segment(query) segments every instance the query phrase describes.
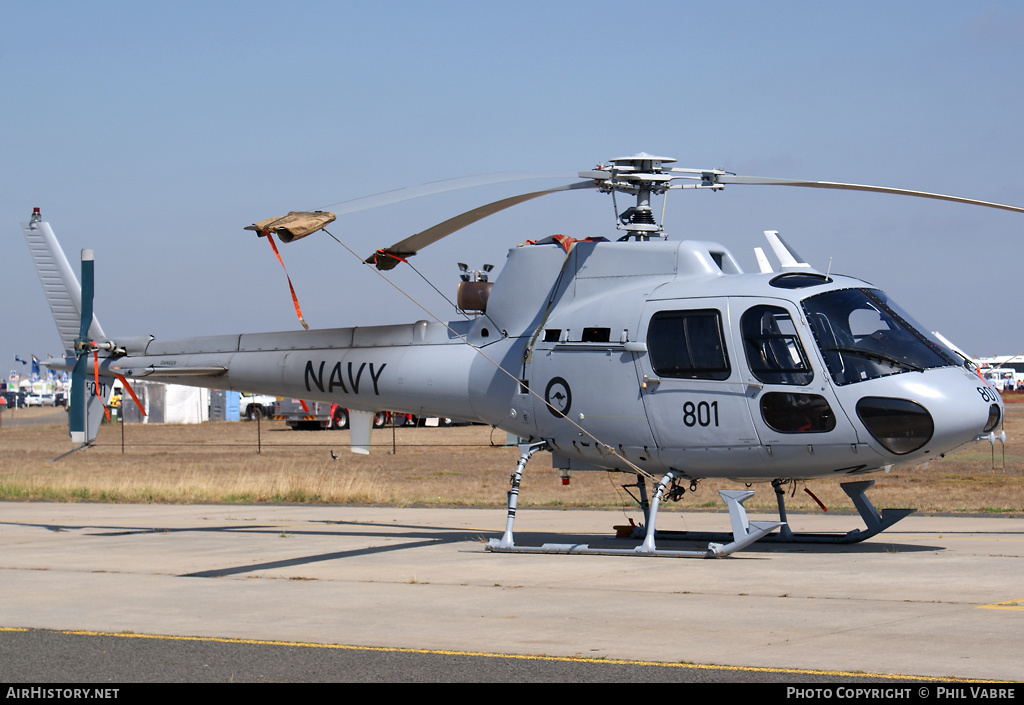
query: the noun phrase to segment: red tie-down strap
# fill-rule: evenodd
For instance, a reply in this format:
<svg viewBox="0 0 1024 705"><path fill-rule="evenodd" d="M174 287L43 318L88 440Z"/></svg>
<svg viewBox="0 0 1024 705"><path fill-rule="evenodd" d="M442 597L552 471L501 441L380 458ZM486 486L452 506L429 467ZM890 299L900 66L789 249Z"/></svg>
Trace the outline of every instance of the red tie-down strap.
<svg viewBox="0 0 1024 705"><path fill-rule="evenodd" d="M826 506L810 489L805 487L804 492L810 496L819 506L826 513L828 510Z"/></svg>
<svg viewBox="0 0 1024 705"><path fill-rule="evenodd" d="M293 286L285 266L274 241L272 233L268 230L264 230L261 234L265 234L272 249L278 260L285 272L291 294L292 300L299 320L304 329L308 330L309 326L305 321Z"/></svg>
<svg viewBox="0 0 1024 705"><path fill-rule="evenodd" d="M388 252L383 249L378 249L373 256L373 263L376 267L382 258L390 258L403 263L408 263L407 259L403 258L396 254ZM390 265L392 266L380 267L383 268L390 269L397 265Z"/></svg>

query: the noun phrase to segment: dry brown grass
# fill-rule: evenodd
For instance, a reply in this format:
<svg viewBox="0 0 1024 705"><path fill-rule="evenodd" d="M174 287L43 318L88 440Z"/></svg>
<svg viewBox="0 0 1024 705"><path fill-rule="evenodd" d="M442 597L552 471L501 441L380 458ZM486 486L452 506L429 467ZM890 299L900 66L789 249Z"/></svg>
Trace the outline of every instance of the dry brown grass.
<svg viewBox="0 0 1024 705"><path fill-rule="evenodd" d="M124 453L119 425L104 426L95 446L55 462L48 462L72 448L63 425L25 425L31 418L48 412L30 410L4 414L0 437L0 499L29 500L138 502L307 502L341 504L503 506L510 475L517 458L517 449L504 446L505 433L483 426L394 430L395 453L390 428L375 431L373 452L367 457L348 452L348 431L301 432L288 430L281 422L261 422L258 444L256 423L210 423L189 426L131 425L124 427ZM991 446L984 442L967 452L918 468L868 476L878 481L870 496L877 507L912 507L929 512L1024 513L1024 453L1016 439L1024 426L1024 404L1007 404L1005 471L1001 446L995 445L995 470ZM579 507L635 506L620 485L633 482L630 475L603 473L575 473L567 488L542 454L527 467L520 497L521 505ZM704 481L696 493L686 493L678 509L721 508L716 489L737 487L736 483ZM835 481L823 480L806 484L831 510L853 508ZM749 509L775 509L774 495L768 485L759 485L757 495L746 503ZM793 510L818 508L801 484L786 502Z"/></svg>

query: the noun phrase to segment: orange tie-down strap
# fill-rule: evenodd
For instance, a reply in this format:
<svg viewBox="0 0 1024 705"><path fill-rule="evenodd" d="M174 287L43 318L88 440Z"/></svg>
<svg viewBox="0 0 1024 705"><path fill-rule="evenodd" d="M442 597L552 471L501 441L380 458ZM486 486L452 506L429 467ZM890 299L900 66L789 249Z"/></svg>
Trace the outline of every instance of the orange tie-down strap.
<svg viewBox="0 0 1024 705"><path fill-rule="evenodd" d="M289 275L277 248L272 234L268 229L264 232L273 251L285 272L291 294L292 300L299 320L304 329L308 330L309 326L305 321L292 283Z"/></svg>
<svg viewBox="0 0 1024 705"><path fill-rule="evenodd" d="M146 412L137 396L125 377L119 374L114 375L123 385L135 403L142 416L148 416Z"/></svg>

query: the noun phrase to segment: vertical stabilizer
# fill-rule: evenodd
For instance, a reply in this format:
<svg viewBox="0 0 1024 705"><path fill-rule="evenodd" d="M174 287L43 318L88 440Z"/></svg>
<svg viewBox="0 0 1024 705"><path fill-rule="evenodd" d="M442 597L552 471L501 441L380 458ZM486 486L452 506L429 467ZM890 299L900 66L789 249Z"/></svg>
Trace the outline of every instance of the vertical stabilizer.
<svg viewBox="0 0 1024 705"><path fill-rule="evenodd" d="M77 422L69 418L69 435L73 443L85 445L92 443L97 437L100 425L106 413L104 409L105 398L94 392L95 386L89 383L87 392L85 396L81 416L81 420ZM101 390L110 388L111 378L101 377Z"/></svg>
<svg viewBox="0 0 1024 705"><path fill-rule="evenodd" d="M21 224L34 264L57 327L65 353L74 354L74 342L79 333L81 314L81 287L77 278L48 223L40 219L37 208L30 222ZM88 336L90 340L103 341L105 336L95 316L93 316Z"/></svg>
<svg viewBox="0 0 1024 705"><path fill-rule="evenodd" d="M370 453L370 444L373 427L372 426L375 412L349 409L350 447L351 452L365 455Z"/></svg>

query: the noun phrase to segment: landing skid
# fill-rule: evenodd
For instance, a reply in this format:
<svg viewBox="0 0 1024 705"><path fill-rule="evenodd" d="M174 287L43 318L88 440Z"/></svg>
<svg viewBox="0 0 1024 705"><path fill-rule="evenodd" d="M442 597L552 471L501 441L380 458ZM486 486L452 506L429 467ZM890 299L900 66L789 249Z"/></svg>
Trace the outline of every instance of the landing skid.
<svg viewBox="0 0 1024 705"><path fill-rule="evenodd" d="M563 544L547 543L540 546L521 546L514 543L513 527L522 472L530 457L539 450L546 448L546 443L519 445L521 456L511 479L512 487L508 494L508 513L505 533L501 539L491 539L485 549L492 552L524 553L646 556L688 558L711 558L724 557L744 548L767 535L772 531L784 526L783 522L749 522L742 503L755 494L750 490L720 490L719 493L729 511L732 534L730 543L710 542L705 550L670 550L656 548L655 537L665 535L655 530L658 507L666 488L676 476L671 471L659 482L649 508L644 510L648 516L646 532L642 544L631 549L593 548L586 544Z"/></svg>
<svg viewBox="0 0 1024 705"><path fill-rule="evenodd" d="M91 446L92 441L82 443L82 444L62 454L57 457L47 461L50 463L58 461L74 453L82 450Z"/></svg>
<svg viewBox="0 0 1024 705"><path fill-rule="evenodd" d="M782 524L778 532L768 534L760 540L766 542L839 544L851 544L860 542L872 537L889 528L902 519L916 511L915 509L891 509L877 510L866 496L866 491L874 485L874 479L840 484L842 488L851 499L867 528L852 530L844 534L836 533L807 533L793 532L786 521L786 514L784 502L784 492L778 483L773 483L779 508L779 513ZM666 539L710 541L719 540L726 534L713 532L673 531L657 531L657 537Z"/></svg>

